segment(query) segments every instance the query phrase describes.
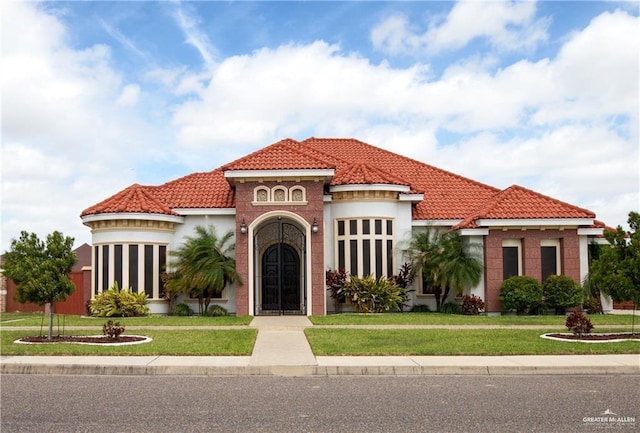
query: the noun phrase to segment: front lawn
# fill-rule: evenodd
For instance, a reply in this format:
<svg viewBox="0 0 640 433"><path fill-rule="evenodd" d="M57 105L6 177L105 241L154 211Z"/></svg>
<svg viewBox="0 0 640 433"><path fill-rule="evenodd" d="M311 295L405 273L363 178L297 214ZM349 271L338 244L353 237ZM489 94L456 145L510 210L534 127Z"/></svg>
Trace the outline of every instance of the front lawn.
<svg viewBox="0 0 640 433"><path fill-rule="evenodd" d="M314 325L480 325L502 325L506 326L515 325L532 325L543 326L554 325L561 326L565 325L566 316L562 315L528 316L507 315L495 316L489 316L483 315L477 316L434 313L396 313L374 314L336 314L324 316L313 316L309 318ZM632 325L632 315L596 314L587 316L596 328L603 325ZM640 327L640 317L636 317L636 326Z"/></svg>
<svg viewBox="0 0 640 433"><path fill-rule="evenodd" d="M254 317L250 316L231 316L213 317L191 316L171 316L153 315L145 317L115 317L111 318L97 317L89 317L74 315L64 315L56 314L54 317L54 325L62 327L65 326L84 326L91 327L96 326L101 327L109 319L120 322L125 326L215 326L237 326L248 325ZM3 313L0 319L0 327L4 329L10 327L41 326L42 323L47 326L48 315L44 317L44 323L42 313Z"/></svg>
<svg viewBox="0 0 640 433"><path fill-rule="evenodd" d="M559 342L540 338L541 334L554 331L499 329L486 330L478 329L451 330L447 329L346 329L306 328L305 333L313 351L316 356L333 356L356 355L362 356L385 355L517 355L603 354L640 353L640 342L598 343ZM613 332L621 329L611 328L598 330L602 332Z"/></svg>
<svg viewBox="0 0 640 433"><path fill-rule="evenodd" d="M247 356L251 354L257 334L257 329L217 330L163 330L125 331L125 335L142 335L152 337L152 342L127 346L92 346L66 343L44 344L18 344L13 342L19 338L38 334L31 331L14 331L3 329L1 333L0 344L0 352L3 356L18 355L75 355L79 356L96 355L133 356L154 355L193 356ZM66 335L99 335L103 333L86 330L82 331L67 332Z"/></svg>

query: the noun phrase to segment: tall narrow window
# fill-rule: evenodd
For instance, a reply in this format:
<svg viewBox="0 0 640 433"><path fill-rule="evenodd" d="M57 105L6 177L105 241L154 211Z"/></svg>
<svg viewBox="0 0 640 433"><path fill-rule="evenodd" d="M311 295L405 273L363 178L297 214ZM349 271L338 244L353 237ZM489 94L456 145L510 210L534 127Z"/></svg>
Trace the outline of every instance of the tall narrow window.
<svg viewBox="0 0 640 433"><path fill-rule="evenodd" d="M359 275L358 268L358 241L356 240L351 240L350 243L350 271L352 274Z"/></svg>
<svg viewBox="0 0 640 433"><path fill-rule="evenodd" d="M128 271L129 279L129 285L131 289L135 292L139 292L138 269L139 269L138 262L138 245L129 245L129 273Z"/></svg>
<svg viewBox="0 0 640 433"><path fill-rule="evenodd" d="M119 244L114 245L114 268L115 272L114 275L115 281L118 285L118 287L123 288L123 265L122 261L123 251L123 245Z"/></svg>
<svg viewBox="0 0 640 433"><path fill-rule="evenodd" d="M106 290L110 287L109 276L109 245L103 245L102 248L102 290Z"/></svg>
<svg viewBox="0 0 640 433"><path fill-rule="evenodd" d="M550 239L552 240L543 240L541 243L541 276L543 282L551 275L558 275L561 273L559 251L559 240Z"/></svg>
<svg viewBox="0 0 640 433"><path fill-rule="evenodd" d="M503 240L502 245L503 273L503 281L513 276L521 275L521 241L519 240Z"/></svg>
<svg viewBox="0 0 640 433"><path fill-rule="evenodd" d="M159 286L161 291L160 296L162 296L163 288L162 278L162 274L166 272L167 247L163 245L159 246L159 265L158 286Z"/></svg>
<svg viewBox="0 0 640 433"><path fill-rule="evenodd" d="M145 292L149 298L153 298L154 274L153 263L154 265L153 249L153 245L144 245L144 252L145 255L144 260L144 277L145 279L144 284Z"/></svg>

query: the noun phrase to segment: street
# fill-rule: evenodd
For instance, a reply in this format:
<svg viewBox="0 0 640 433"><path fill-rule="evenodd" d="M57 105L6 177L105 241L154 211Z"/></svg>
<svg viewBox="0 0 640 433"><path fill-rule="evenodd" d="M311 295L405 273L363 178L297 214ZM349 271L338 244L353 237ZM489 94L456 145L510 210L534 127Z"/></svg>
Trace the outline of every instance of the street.
<svg viewBox="0 0 640 433"><path fill-rule="evenodd" d="M640 427L640 376L621 375L483 376L359 377L340 376L320 377L282 377L260 376L222 377L130 376L69 376L3 375L1 379L1 432L6 433L30 432L47 433L97 432L102 433L167 432L368 432L553 432L634 431Z"/></svg>

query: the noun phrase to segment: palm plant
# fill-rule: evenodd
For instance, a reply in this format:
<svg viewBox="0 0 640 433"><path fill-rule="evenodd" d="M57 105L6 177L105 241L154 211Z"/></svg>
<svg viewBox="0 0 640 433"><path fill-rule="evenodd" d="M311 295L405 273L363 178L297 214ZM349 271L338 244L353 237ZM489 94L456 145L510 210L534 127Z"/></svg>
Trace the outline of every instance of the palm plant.
<svg viewBox="0 0 640 433"><path fill-rule="evenodd" d="M175 259L169 264L173 271L169 275L165 290L176 293L176 291L188 294L192 297L198 297L200 314L206 311L214 294L220 294L228 284L241 281L235 269L235 260L231 255L235 248L235 244L228 244L234 233L230 231L218 238L215 227L211 225L207 227L199 226L195 227L196 237L186 237L182 246L169 254Z"/></svg>
<svg viewBox="0 0 640 433"><path fill-rule="evenodd" d="M471 250L471 246L466 248L461 236L458 232L443 232L429 228L427 230L413 234L406 253L414 272L421 270L424 284L434 288L437 311L440 311L443 302L448 296L451 289L458 295L462 294L466 288L477 285L480 281L483 271L483 265L478 255Z"/></svg>

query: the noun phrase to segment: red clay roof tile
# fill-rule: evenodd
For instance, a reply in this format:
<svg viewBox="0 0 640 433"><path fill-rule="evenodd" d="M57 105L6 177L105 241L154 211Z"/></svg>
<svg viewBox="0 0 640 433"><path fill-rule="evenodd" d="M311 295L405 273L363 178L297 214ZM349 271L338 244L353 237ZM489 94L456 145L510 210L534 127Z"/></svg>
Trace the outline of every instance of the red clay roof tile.
<svg viewBox="0 0 640 433"><path fill-rule="evenodd" d="M334 165L309 153L306 148L296 141L291 139L285 139L259 150L221 167L223 171L244 170L266 170L299 169L331 169L335 167Z"/></svg>
<svg viewBox="0 0 640 433"><path fill-rule="evenodd" d="M480 219L537 219L560 218L564 219L571 218L595 218L595 214L590 211L536 192L518 185L513 185L498 193L485 203L483 207L470 215L455 228L469 228L477 226L475 222Z"/></svg>
<svg viewBox="0 0 640 433"><path fill-rule="evenodd" d="M410 186L410 192L421 192L425 198L413 208L413 220L462 220L467 227L479 218L594 218L594 213L518 186L513 186L503 191L496 188L368 144L355 139L335 138L311 138L300 142L290 139L285 139L259 150L210 172L191 174L155 187L134 185L84 211L82 215L110 212L127 212L174 213L173 209L186 208L235 208L234 190L224 176L224 171L243 170L313 169L335 169L335 174L331 181L331 186L355 184L393 184Z"/></svg>
<svg viewBox="0 0 640 433"><path fill-rule="evenodd" d="M82 215L109 213L148 213L174 215L178 215L170 207L153 196L147 189L151 189L154 187L145 187L138 184L134 184L111 197L85 210Z"/></svg>

